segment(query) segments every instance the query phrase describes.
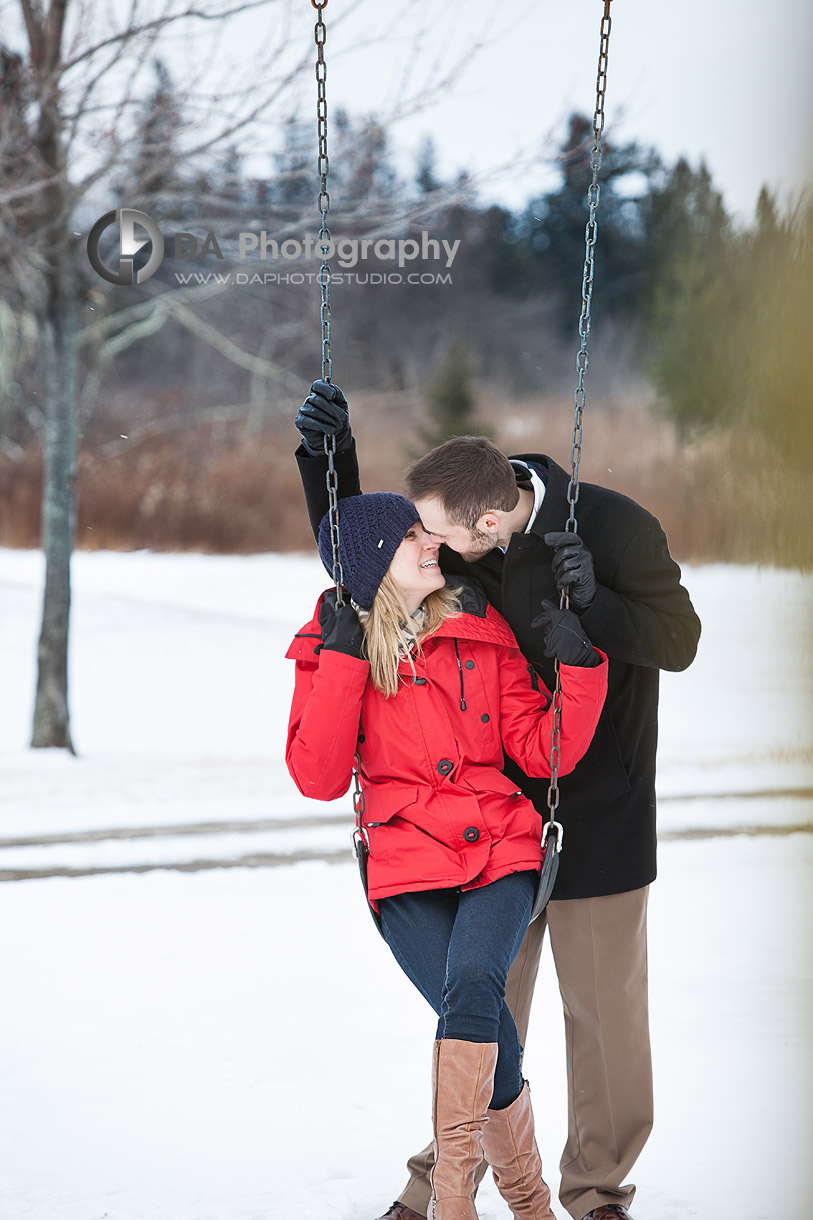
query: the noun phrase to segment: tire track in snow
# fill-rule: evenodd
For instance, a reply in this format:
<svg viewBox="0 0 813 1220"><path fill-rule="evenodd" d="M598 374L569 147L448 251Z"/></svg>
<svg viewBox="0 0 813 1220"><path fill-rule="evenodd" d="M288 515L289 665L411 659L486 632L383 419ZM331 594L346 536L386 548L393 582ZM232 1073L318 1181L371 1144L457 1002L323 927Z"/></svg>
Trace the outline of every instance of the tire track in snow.
<svg viewBox="0 0 813 1220"><path fill-rule="evenodd" d="M346 825L352 827L352 815L348 813L320 817L306 816L252 820L248 819L135 827L131 826L8 838L0 838L0 850L7 848L98 842L115 839L132 840L147 838L263 832L297 829L307 830ZM790 788L786 789L769 789L739 793L717 793L658 796L658 804L759 799L813 799L813 788ZM809 823L771 827L713 828L660 833L659 838L666 839L688 837L718 837L729 834L756 833L790 833L794 829L809 830Z"/></svg>
<svg viewBox="0 0 813 1220"><path fill-rule="evenodd" d="M54 866L46 868L23 868L0 870L0 883L66 878L75 879L102 875L147 873L156 871L197 872L216 869L289 867L297 863L316 861L329 864L349 863L352 858L352 849L344 848L332 850L319 849L315 850L299 849L281 853L257 852L243 856L217 857L184 861L143 863L96 866ZM813 833L813 822L763 826L708 827L659 833L659 841L684 841L736 837L773 837Z"/></svg>

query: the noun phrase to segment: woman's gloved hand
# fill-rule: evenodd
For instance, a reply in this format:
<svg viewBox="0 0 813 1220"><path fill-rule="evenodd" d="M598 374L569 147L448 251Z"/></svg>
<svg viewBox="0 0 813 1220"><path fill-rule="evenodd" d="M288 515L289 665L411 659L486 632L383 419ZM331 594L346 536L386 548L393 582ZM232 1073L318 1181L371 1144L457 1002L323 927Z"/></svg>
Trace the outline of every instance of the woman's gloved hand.
<svg viewBox="0 0 813 1220"><path fill-rule="evenodd" d="M356 611L348 600L344 605L337 607L337 597L335 588L326 592L318 614L323 643L322 649L337 651L361 659L363 658L363 647L364 633Z"/></svg>
<svg viewBox="0 0 813 1220"><path fill-rule="evenodd" d="M301 435L304 448L311 457L324 455L324 437L335 436L335 448L337 452L348 449L352 440L349 418L349 406L340 388L326 381L318 380L313 383L311 393L303 404L295 418L295 424Z"/></svg>
<svg viewBox="0 0 813 1220"><path fill-rule="evenodd" d="M594 667L600 665L602 659L586 635L578 616L568 610L558 608L550 601L542 600L542 612L531 621L531 628L542 631L544 638L544 652L546 656L557 658L561 663L573 666Z"/></svg>

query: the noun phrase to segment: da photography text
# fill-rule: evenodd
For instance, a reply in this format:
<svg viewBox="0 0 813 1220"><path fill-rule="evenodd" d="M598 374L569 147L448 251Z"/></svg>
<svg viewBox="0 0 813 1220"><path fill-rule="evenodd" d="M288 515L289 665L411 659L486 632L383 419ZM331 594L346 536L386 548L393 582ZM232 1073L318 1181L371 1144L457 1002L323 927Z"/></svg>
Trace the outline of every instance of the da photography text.
<svg viewBox="0 0 813 1220"><path fill-rule="evenodd" d="M221 242L212 230L201 237L184 230L165 237L153 217L134 209L122 208L105 214L92 226L87 243L88 257L95 272L108 282L118 285L141 284L155 274L164 259L168 247L174 260L227 261ZM236 255L229 261L286 263L313 262L325 257L346 272L369 260L403 269L413 262L434 262L446 270L452 267L461 244L460 240L433 239L426 230L412 238L341 238L327 242L324 251L318 238L308 234L303 239L287 238L280 241L262 230L238 232ZM367 283L448 283L452 277L426 271L405 276L385 271L351 277ZM99 249L103 234L116 223L119 231L118 265L114 267L102 260ZM310 282L311 273L299 272L288 275L267 274L260 280L239 272L232 280L236 283ZM180 283L200 282L196 274L175 273ZM142 265L136 265L136 255L141 253Z"/></svg>

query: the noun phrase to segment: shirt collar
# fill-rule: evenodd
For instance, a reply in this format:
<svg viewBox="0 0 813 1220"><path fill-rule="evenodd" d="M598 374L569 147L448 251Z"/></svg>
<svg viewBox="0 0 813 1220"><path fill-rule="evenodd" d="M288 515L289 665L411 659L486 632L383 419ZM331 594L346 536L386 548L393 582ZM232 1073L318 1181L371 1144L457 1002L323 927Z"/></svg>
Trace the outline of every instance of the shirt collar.
<svg viewBox="0 0 813 1220"><path fill-rule="evenodd" d="M530 481L534 497L533 507L527 524L523 532L529 533L541 508L544 499L546 488L544 481L534 467L519 459L510 459L510 463L518 475L525 477ZM508 547L498 547L505 554Z"/></svg>

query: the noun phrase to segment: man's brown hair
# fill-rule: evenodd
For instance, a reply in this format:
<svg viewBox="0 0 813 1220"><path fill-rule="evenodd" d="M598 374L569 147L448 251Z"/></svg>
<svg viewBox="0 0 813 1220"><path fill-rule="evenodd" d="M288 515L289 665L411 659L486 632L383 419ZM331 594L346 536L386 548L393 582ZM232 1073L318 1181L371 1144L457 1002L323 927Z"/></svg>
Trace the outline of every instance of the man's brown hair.
<svg viewBox="0 0 813 1220"><path fill-rule="evenodd" d="M412 501L430 496L440 501L450 521L473 531L484 512L497 509L508 512L517 506L519 494L514 470L507 458L492 442L483 437L463 436L450 439L410 465L405 472L405 493Z"/></svg>

